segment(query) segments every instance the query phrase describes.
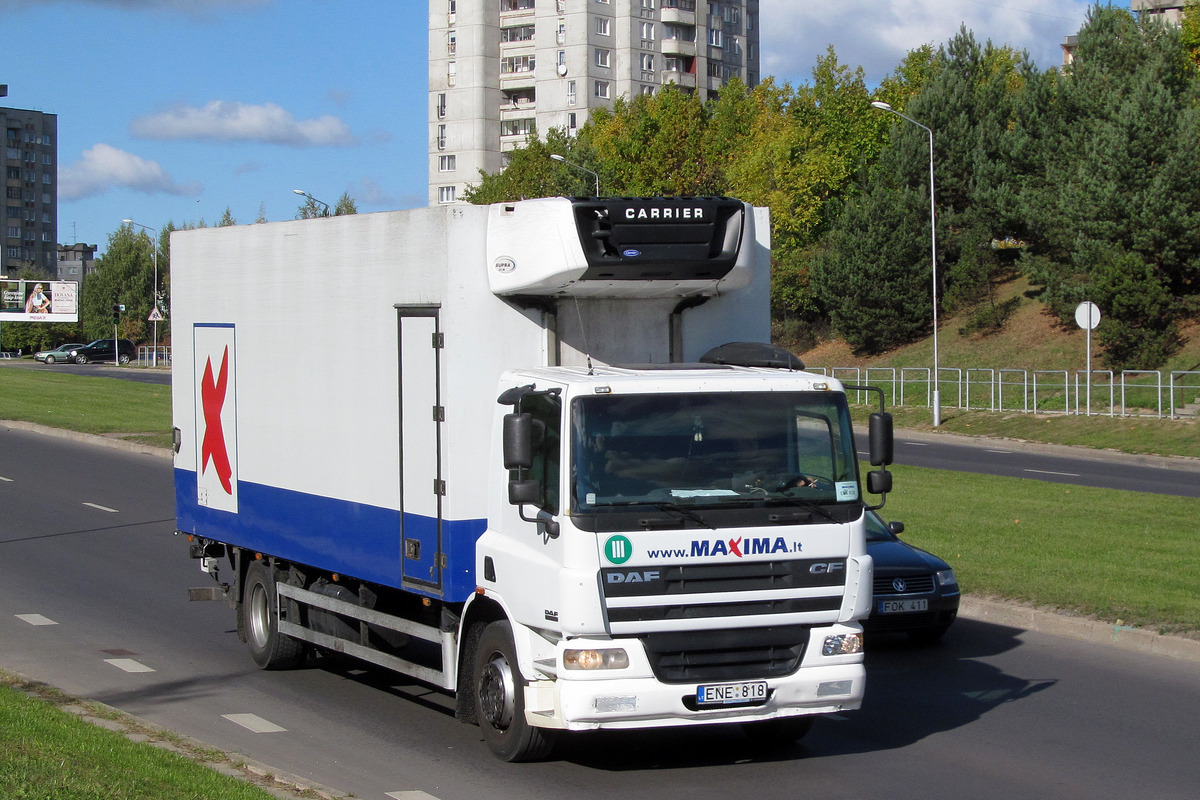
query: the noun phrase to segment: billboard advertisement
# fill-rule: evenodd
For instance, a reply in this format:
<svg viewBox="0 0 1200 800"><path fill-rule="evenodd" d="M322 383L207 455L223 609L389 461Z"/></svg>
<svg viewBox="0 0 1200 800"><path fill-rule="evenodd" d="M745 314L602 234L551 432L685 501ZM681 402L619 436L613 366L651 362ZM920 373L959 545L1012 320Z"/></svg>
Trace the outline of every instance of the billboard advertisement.
<svg viewBox="0 0 1200 800"><path fill-rule="evenodd" d="M0 280L0 323L21 321L40 322L78 322L78 286L77 282L46 280L10 280Z"/></svg>

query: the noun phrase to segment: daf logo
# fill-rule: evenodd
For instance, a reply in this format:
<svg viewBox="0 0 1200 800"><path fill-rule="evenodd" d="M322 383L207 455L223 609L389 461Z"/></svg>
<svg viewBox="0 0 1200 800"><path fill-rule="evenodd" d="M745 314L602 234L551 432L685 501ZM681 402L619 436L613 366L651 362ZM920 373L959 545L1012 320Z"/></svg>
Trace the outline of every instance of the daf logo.
<svg viewBox="0 0 1200 800"><path fill-rule="evenodd" d="M893 589L898 593L904 593L907 589L907 584L905 580L901 578L895 578L892 582Z"/></svg>
<svg viewBox="0 0 1200 800"><path fill-rule="evenodd" d="M845 571L845 562L829 562L827 563L815 563L810 566L810 574L830 574Z"/></svg>
<svg viewBox="0 0 1200 800"><path fill-rule="evenodd" d="M661 572L657 570L634 570L632 571L615 571L607 573L606 578L607 583L615 584L644 583L658 581L661 577Z"/></svg>

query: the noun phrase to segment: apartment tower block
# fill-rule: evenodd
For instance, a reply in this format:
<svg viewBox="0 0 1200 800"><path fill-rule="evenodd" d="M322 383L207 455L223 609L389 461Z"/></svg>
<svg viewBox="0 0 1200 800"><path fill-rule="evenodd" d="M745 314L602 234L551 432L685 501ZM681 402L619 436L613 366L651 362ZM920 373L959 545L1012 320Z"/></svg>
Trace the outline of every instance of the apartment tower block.
<svg viewBox="0 0 1200 800"><path fill-rule="evenodd" d="M0 273L18 278L25 268L47 276L55 276L57 269L57 116L36 111L0 107L0 127L5 131L4 152L5 187L2 249L0 253Z"/></svg>
<svg viewBox="0 0 1200 800"><path fill-rule="evenodd" d="M461 203L463 189L479 180L479 170L494 174L505 166L506 153L524 145L532 131L543 134L554 126L573 132L585 123L591 108L610 107L617 97L652 93L671 84L710 100L735 75L751 88L759 82L759 0L430 0L429 77L429 204Z"/></svg>

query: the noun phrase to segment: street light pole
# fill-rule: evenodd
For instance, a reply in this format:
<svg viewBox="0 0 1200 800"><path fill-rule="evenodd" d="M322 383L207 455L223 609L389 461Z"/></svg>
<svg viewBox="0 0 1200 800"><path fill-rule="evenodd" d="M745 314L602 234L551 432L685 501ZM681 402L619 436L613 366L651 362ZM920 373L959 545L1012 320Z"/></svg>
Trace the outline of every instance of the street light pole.
<svg viewBox="0 0 1200 800"><path fill-rule="evenodd" d="M292 193L305 197L314 204L318 204L324 207L322 215L326 217L331 216L330 207L328 204L315 198L303 190L299 189L294 189Z"/></svg>
<svg viewBox="0 0 1200 800"><path fill-rule="evenodd" d="M934 172L934 139L932 129L891 107L888 103L876 101L871 103L873 107L893 114L921 128L927 132L929 140L929 175L931 218L931 245L933 324L933 362L932 393L933 427L939 427L941 422L940 405L938 334L938 292L937 269L936 214Z"/></svg>
<svg viewBox="0 0 1200 800"><path fill-rule="evenodd" d="M150 227L136 222L131 219L123 219L124 223L152 232L150 238L152 246L153 268L152 301L153 344L152 353L152 366L157 368L157 319L159 315L158 302L158 275L157 260L158 244L153 235L154 229ZM119 364L119 352L114 354L114 358Z"/></svg>
<svg viewBox="0 0 1200 800"><path fill-rule="evenodd" d="M595 196L600 198L600 181L598 173L592 170L567 160L566 158L558 154L551 154L550 158L554 160L565 164L578 170L588 173L593 176L595 183Z"/></svg>

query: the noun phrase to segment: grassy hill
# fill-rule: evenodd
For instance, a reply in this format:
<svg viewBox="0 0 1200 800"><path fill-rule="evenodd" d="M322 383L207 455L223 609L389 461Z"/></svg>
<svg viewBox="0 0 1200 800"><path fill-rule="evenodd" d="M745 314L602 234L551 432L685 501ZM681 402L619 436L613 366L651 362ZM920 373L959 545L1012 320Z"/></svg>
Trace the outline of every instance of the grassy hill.
<svg viewBox="0 0 1200 800"><path fill-rule="evenodd" d="M942 432L1084 446L1144 454L1175 455L1200 458L1200 428L1195 417L1173 420L1154 416L1154 390L1144 390L1138 400L1131 393L1128 405L1143 404L1145 415L1121 417L1100 410L1107 398L1107 388L1099 388L1099 378L1092 389L1097 413L1090 416L1061 413L1061 401L1057 413L994 412L956 409L945 384L950 374L943 372ZM939 361L941 368L1067 371L1072 374L1087 369L1086 333L1073 324L1063 328L1030 293L1029 282L1019 278L1003 286L998 294L998 303L1015 298L1018 305L1001 332L987 335L961 333L967 315L942 317L939 333ZM781 338L778 343L792 348L809 367L855 367L928 368L932 366L932 338L878 356L859 357L841 340L824 341L807 348ZM1183 348L1161 367L1164 384L1173 370L1200 371L1200 322L1193 321L1183 329ZM931 413L922 401L890 407L899 428L932 429ZM1197 389L1176 396L1177 405L1200 400L1200 374L1185 377L1186 384ZM1099 345L1093 335L1092 370L1103 370Z"/></svg>
<svg viewBox="0 0 1200 800"><path fill-rule="evenodd" d="M942 367L1047 370L1082 370L1086 368L1086 333L1073 323L1064 329L1039 301L1030 297L1030 287L1026 279L1020 278L1001 287L997 297L998 304L1015 297L1020 304L1000 333L989 335L963 335L960 331L966 321L965 315L941 318L939 332L939 362ZM829 367L929 367L932 363L932 338L884 354L867 358L855 356L842 340L829 341L797 351L807 365ZM1184 347L1165 364L1159 366L1165 375L1172 370L1200 370L1200 322L1193 321L1184 330ZM1093 334L1092 369L1103 369L1100 348Z"/></svg>

